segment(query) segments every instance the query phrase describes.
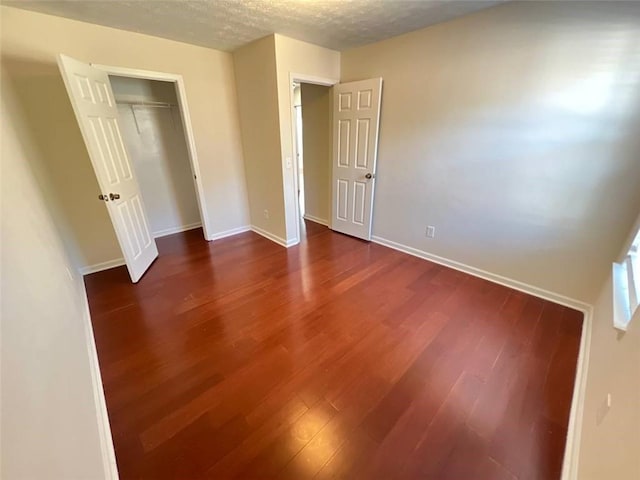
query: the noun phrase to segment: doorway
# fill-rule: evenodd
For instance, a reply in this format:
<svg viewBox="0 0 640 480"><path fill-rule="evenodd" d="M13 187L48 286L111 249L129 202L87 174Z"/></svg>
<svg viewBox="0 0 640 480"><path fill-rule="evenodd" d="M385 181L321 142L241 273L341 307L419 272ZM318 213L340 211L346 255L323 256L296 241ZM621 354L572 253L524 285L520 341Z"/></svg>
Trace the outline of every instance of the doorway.
<svg viewBox="0 0 640 480"><path fill-rule="evenodd" d="M285 197L286 218L294 220L297 235L292 245L301 240L303 223L302 218L326 225L333 230L369 241L372 235L373 210L382 89L382 78L374 78L344 83L312 76L290 73L291 136L294 152L301 151L300 161L294 161L293 191ZM311 162L307 143L318 131L322 136L317 145L329 148L328 156L323 152L315 157L319 162ZM315 118L320 126L316 128L310 128L313 105L322 104L322 114ZM301 117L298 122L294 87L300 85L300 107ZM320 172L311 172L312 164L321 168ZM318 200L317 208L310 205L313 198ZM304 205L300 204L299 193L304 194ZM299 162L302 167L302 175L298 174ZM327 181L321 180L325 174ZM315 186L316 192L310 192Z"/></svg>
<svg viewBox="0 0 640 480"><path fill-rule="evenodd" d="M152 80L110 75L109 77L118 110L122 133L141 192L153 237L155 238L197 228L202 226L183 128L174 83L165 81Z"/></svg>
<svg viewBox="0 0 640 480"><path fill-rule="evenodd" d="M58 64L101 191L97 198L105 203L131 279L135 283L142 277L158 255L155 237L189 228L184 218L194 218L193 193L196 199L205 238L208 238L207 218L193 135L187 107L184 85L182 76L90 64L59 54ZM148 152L160 152L159 144L169 139L162 132L161 120L145 116L141 123L133 113L129 134L124 132L122 107L125 103L132 111L134 106L159 107L179 110L179 117L171 114L166 118L173 126L173 144L165 159L161 160ZM143 134L140 123L145 124L149 144L138 148L139 154L135 164L129 152L141 139L134 136ZM156 218L155 232L152 228L146 205L147 200L152 205ZM134 82L135 79L170 82L170 85ZM146 200L137 178L143 172L146 194ZM112 83L119 84L120 106L116 100ZM175 160L179 157L188 157L189 162ZM196 185L194 190L188 187L189 182ZM119 81L114 77L131 77ZM180 130L185 142L180 141ZM183 128L177 129L177 122Z"/></svg>
<svg viewBox="0 0 640 480"><path fill-rule="evenodd" d="M293 93L294 137L297 173L296 177L298 186L297 195L300 229L301 237L305 236L304 220L312 221L328 227L331 210L331 201L330 197L331 181L331 87L298 81L292 83Z"/></svg>

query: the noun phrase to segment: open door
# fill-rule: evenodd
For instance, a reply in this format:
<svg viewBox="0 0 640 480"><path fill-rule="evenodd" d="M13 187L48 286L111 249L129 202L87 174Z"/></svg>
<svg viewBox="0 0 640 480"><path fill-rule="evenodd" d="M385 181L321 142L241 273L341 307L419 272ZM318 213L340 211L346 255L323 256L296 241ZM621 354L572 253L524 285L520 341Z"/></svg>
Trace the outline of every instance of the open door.
<svg viewBox="0 0 640 480"><path fill-rule="evenodd" d="M371 231L380 113L382 78L366 80L334 85L333 90L333 150L332 173L332 229L349 235L367 240L371 240Z"/></svg>
<svg viewBox="0 0 640 480"><path fill-rule="evenodd" d="M105 203L119 241L131 279L134 283L138 281L158 255L157 247L151 234L143 202L130 160L120 133L117 108L107 73L64 55L59 55L58 64L96 175L102 193L98 198Z"/></svg>

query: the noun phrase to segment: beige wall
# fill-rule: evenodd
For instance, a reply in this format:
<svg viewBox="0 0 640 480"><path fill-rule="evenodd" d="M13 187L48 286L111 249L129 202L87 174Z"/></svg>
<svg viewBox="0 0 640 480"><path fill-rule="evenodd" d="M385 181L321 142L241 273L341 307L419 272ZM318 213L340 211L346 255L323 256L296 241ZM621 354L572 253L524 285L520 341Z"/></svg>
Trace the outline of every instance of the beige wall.
<svg viewBox="0 0 640 480"><path fill-rule="evenodd" d="M331 179L331 114L332 96L330 87L303 83L301 87L301 95L303 126L303 138L304 186L306 214L328 223L331 211L330 197Z"/></svg>
<svg viewBox="0 0 640 480"><path fill-rule="evenodd" d="M280 131L281 159L281 174L283 179L285 212L286 218L286 237L288 241L295 241L297 236L296 223L297 225L296 210L297 193L294 185L294 169L287 167L286 158L294 159L294 140L292 127L293 111L291 96L291 74L296 74L338 80L340 76L340 53L338 52L276 34L275 38L277 73L277 87Z"/></svg>
<svg viewBox="0 0 640 480"><path fill-rule="evenodd" d="M233 53L238 104L248 193L251 224L283 240L286 238L282 177L280 165L280 151L276 75L275 38L271 35L242 47ZM268 219L264 211L268 211Z"/></svg>
<svg viewBox="0 0 640 480"><path fill-rule="evenodd" d="M11 83L6 81L3 70L1 118L1 271L1 398L0 427L2 435L0 477L6 479L100 479L108 476L101 452L109 440L101 435L96 406L96 394L90 368L88 333L89 322L86 313L81 279L71 273L73 269L65 251L57 230L61 223L50 214L50 185L46 185L47 177L34 159L39 156Z"/></svg>
<svg viewBox="0 0 640 480"><path fill-rule="evenodd" d="M615 8L603 3L543 2L515 2L374 44L342 53L342 82L383 76L382 112L373 231L374 235L582 301L593 302L629 226L640 207L640 163L638 159L640 120L640 3L615 3ZM436 226L435 240L424 237L427 224Z"/></svg>
<svg viewBox="0 0 640 480"><path fill-rule="evenodd" d="M29 131L28 140L37 154L42 155L47 172L55 186L49 201L58 204L63 212L65 243L71 246L72 261L77 266L92 265L122 256L105 208L96 198L99 190L56 63L56 54L64 53L86 62L179 74L184 78L208 211L213 234L243 226L248 223L247 205L232 59L231 54L158 38L2 6L1 11L2 62L7 76L17 86L14 95L25 112Z"/></svg>
<svg viewBox="0 0 640 480"><path fill-rule="evenodd" d="M579 480L622 479L636 479L640 477L640 314L636 314L625 334L613 328L611 278L609 277L596 303L592 322L592 336L582 428L578 475ZM612 407L606 412L606 397L609 392L612 396Z"/></svg>

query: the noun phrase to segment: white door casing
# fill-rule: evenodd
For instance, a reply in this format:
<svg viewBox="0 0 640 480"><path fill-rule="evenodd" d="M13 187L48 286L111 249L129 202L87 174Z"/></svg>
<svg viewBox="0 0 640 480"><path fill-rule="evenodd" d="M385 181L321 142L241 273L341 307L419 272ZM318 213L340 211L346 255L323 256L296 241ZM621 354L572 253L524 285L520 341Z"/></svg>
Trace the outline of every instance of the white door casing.
<svg viewBox="0 0 640 480"><path fill-rule="evenodd" d="M375 78L360 81L340 84L333 86L333 139L332 184L332 229L349 235L367 240L371 240L371 233L377 152L380 117L382 78Z"/></svg>
<svg viewBox="0 0 640 480"><path fill-rule="evenodd" d="M130 276L134 283L138 281L158 255L157 247L151 233L141 194L128 153L123 141L119 124L117 107L107 73L92 66L64 55L59 55L58 64L102 193L106 198L105 203L123 253Z"/></svg>

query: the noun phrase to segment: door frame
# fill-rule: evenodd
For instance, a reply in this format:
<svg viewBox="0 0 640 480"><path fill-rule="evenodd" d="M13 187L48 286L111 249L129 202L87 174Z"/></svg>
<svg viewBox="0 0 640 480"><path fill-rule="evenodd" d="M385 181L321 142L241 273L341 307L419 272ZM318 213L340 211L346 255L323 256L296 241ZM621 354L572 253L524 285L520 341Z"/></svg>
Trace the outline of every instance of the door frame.
<svg viewBox="0 0 640 480"><path fill-rule="evenodd" d="M91 66L103 71L109 75L120 76L141 79L162 81L174 83L185 137L196 194L203 230L205 240L209 240L209 235L212 230L209 224L209 219L196 149L195 140L188 107L186 93L186 89L182 75L176 74L152 71L90 63Z"/></svg>
<svg viewBox="0 0 640 480"><path fill-rule="evenodd" d="M293 158L297 160L296 130L295 125L296 124L294 102L293 83L304 83L331 87L341 82L340 79L315 76L290 72L289 77L289 108L291 120L290 124ZM293 172L294 176L293 187L293 191L295 200L294 204L296 223L296 237L293 242L293 246L301 241L300 220L300 212L298 198L298 184L299 174L297 161L293 161ZM332 121L332 113L330 110L328 127L331 132ZM331 218L328 218L329 223L328 227L331 228ZM303 124L303 133L304 131L304 122Z"/></svg>

